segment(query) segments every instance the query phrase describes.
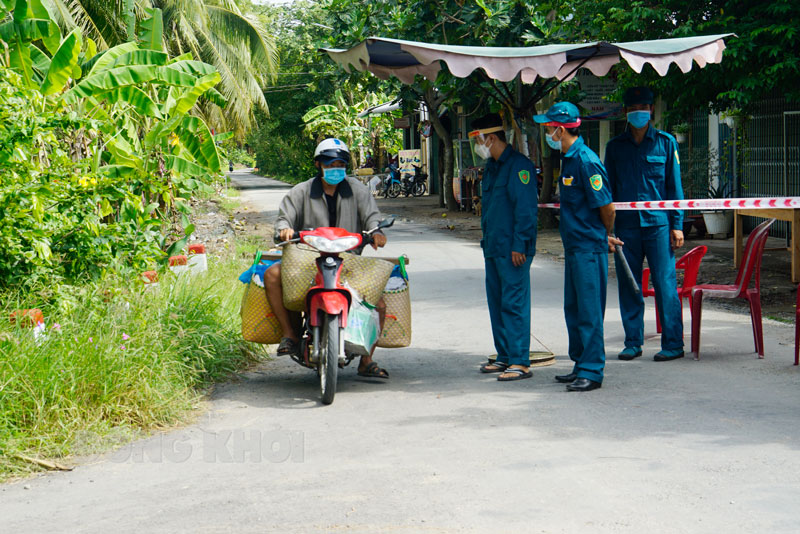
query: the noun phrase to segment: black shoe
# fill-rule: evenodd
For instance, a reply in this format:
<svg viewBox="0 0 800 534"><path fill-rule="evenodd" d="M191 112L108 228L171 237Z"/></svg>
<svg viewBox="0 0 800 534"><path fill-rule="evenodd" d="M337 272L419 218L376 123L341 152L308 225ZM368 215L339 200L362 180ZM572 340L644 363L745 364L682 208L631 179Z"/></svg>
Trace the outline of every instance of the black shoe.
<svg viewBox="0 0 800 534"><path fill-rule="evenodd" d="M684 357L684 350L663 350L654 356L654 361L659 362L670 361Z"/></svg>
<svg viewBox="0 0 800 534"><path fill-rule="evenodd" d="M625 361L629 361L641 356L642 355L642 351L640 347L625 347L618 355L618 359Z"/></svg>
<svg viewBox="0 0 800 534"><path fill-rule="evenodd" d="M567 384L566 389L569 391L581 391L579 392L589 391L600 388L602 383L597 382L584 378L579 378L570 384Z"/></svg>
<svg viewBox="0 0 800 534"><path fill-rule="evenodd" d="M563 375L556 375L555 378L556 381L562 383L569 383L574 382L577 378L577 374L574 372L571 373Z"/></svg>

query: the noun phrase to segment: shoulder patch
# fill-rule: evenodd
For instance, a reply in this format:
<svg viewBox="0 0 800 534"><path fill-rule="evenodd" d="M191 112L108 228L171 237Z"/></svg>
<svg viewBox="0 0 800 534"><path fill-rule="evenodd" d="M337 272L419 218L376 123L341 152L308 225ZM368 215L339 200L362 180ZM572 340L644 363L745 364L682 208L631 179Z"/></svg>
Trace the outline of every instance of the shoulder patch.
<svg viewBox="0 0 800 534"><path fill-rule="evenodd" d="M518 174L520 180L523 184L527 185L530 181L530 172L526 170L520 170Z"/></svg>
<svg viewBox="0 0 800 534"><path fill-rule="evenodd" d="M598 174L594 174L596 175L591 176L589 180L592 188L596 191L600 191L601 190L603 185L602 181L602 177Z"/></svg>
<svg viewBox="0 0 800 534"><path fill-rule="evenodd" d="M674 153L675 159L678 164L680 164L680 162L679 155L677 150L675 150Z"/></svg>

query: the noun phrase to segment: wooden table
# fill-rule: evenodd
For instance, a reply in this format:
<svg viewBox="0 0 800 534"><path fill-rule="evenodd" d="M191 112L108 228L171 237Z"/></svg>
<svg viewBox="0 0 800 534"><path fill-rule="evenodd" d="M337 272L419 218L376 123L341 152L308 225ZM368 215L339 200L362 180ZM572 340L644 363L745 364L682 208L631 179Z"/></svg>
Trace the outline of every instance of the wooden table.
<svg viewBox="0 0 800 534"><path fill-rule="evenodd" d="M734 262L737 267L741 263L743 251L742 238L742 216L754 216L764 218L773 218L791 223L791 245L788 249L791 255L791 276L792 282L797 283L800 279L800 239L797 232L800 231L800 209L794 208L776 208L772 209L743 209L735 210L734 215Z"/></svg>

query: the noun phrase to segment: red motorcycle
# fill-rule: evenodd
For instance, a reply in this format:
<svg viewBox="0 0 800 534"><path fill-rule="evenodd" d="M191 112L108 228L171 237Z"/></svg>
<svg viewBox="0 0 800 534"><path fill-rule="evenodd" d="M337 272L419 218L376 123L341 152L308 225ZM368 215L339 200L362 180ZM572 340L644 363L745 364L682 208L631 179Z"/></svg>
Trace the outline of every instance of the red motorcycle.
<svg viewBox="0 0 800 534"><path fill-rule="evenodd" d="M319 251L320 255L316 260L318 270L314 284L307 293L299 354L291 356L299 364L316 370L320 378L320 389L323 404L332 404L336 392L338 368L348 365L357 355L345 353L344 333L352 299L351 292L341 284L340 278L343 262L340 253L361 248L372 243L372 236L377 230L393 226L394 217L381 221L375 229L361 234L351 233L341 228L331 227L322 227L295 233L291 240L278 244L279 246L290 243L302 242Z"/></svg>

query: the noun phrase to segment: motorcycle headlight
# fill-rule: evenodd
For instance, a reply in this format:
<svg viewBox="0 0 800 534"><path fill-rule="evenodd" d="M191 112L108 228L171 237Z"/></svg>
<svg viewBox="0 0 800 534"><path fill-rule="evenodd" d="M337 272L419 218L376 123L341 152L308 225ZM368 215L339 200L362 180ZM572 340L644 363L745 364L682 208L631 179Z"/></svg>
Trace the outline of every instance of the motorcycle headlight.
<svg viewBox="0 0 800 534"><path fill-rule="evenodd" d="M332 240L319 236L306 235L304 238L305 243L322 252L333 253L344 252L352 249L358 246L360 242L359 238L355 237L344 237Z"/></svg>

